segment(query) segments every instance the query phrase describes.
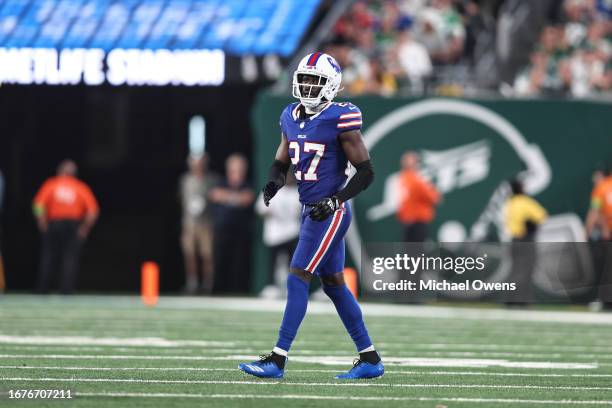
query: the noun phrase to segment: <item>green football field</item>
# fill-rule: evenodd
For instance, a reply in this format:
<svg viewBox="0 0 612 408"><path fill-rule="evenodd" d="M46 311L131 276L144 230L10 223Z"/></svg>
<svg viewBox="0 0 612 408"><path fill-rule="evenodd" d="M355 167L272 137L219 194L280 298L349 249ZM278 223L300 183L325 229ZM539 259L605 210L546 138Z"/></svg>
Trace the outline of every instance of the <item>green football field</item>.
<svg viewBox="0 0 612 408"><path fill-rule="evenodd" d="M430 306L401 306L364 304L364 311L371 336L382 355L387 369L384 378L357 382L338 382L333 375L349 368L356 353L331 304L312 302L291 353L284 380L261 380L242 373L235 366L272 349L284 303L244 298L162 298L156 308L143 307L137 297L45 297L0 295L0 406L125 407L197 407L356 407L371 406L382 407L583 407L612 406L612 315L575 311L522 311L501 309ZM42 390L71 390L72 400L9 400L8 390Z"/></svg>

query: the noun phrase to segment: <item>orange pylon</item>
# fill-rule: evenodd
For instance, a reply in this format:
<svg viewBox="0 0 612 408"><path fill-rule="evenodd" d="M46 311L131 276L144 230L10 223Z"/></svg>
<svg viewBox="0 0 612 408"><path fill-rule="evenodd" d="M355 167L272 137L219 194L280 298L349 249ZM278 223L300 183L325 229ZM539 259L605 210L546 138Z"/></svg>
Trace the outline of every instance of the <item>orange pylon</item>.
<svg viewBox="0 0 612 408"><path fill-rule="evenodd" d="M348 267L344 269L344 278L347 286L356 299L358 299L358 276L357 271L353 268L348 268Z"/></svg>
<svg viewBox="0 0 612 408"><path fill-rule="evenodd" d="M144 304L148 306L153 306L157 304L159 295L159 266L154 262L148 262L142 263L141 274L141 297Z"/></svg>

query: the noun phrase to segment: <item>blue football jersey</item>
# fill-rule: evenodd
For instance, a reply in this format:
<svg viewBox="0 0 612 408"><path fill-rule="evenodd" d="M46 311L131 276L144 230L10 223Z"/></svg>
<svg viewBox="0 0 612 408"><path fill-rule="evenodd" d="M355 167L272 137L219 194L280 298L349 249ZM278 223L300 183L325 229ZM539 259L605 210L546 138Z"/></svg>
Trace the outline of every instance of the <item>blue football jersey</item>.
<svg viewBox="0 0 612 408"><path fill-rule="evenodd" d="M281 115L280 126L289 143L289 155L298 185L300 200L303 204L315 203L323 198L332 196L344 186L349 172L349 164L338 138L338 134L351 130L361 129L362 123L362 116L358 107L348 102L339 103L334 101L317 114L305 119L300 119L298 112L299 103L295 102L287 106Z"/></svg>

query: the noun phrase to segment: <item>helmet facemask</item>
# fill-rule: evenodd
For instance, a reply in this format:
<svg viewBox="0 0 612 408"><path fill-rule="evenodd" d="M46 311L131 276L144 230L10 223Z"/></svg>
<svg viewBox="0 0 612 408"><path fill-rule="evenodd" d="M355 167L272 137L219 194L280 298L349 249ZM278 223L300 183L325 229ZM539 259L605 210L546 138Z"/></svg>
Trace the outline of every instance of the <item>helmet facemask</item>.
<svg viewBox="0 0 612 408"><path fill-rule="evenodd" d="M311 109L315 108L323 103L323 100L330 82L327 77L320 74L297 72L294 74L293 85L293 97L300 99L302 105Z"/></svg>

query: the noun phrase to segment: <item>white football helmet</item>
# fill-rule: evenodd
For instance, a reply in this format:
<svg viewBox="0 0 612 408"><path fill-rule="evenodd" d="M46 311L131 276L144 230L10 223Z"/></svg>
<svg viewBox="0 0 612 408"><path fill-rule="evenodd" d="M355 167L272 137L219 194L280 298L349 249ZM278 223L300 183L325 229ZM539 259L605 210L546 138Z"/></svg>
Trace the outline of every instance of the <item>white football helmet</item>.
<svg viewBox="0 0 612 408"><path fill-rule="evenodd" d="M332 101L340 89L342 76L342 72L340 66L334 58L327 54L319 52L315 52L304 57L300 62L293 76L293 96L300 100L301 104L308 108L315 108L323 103Z"/></svg>

